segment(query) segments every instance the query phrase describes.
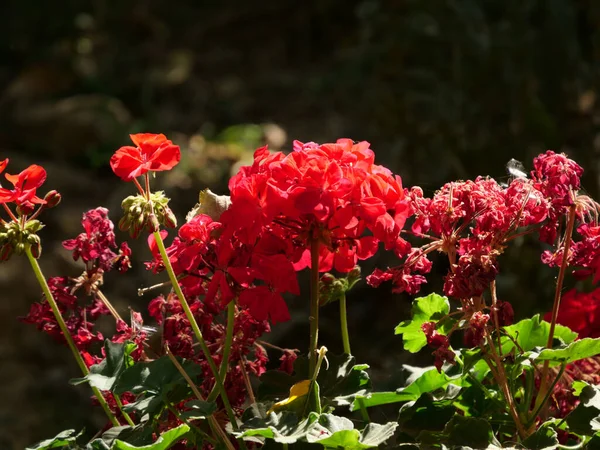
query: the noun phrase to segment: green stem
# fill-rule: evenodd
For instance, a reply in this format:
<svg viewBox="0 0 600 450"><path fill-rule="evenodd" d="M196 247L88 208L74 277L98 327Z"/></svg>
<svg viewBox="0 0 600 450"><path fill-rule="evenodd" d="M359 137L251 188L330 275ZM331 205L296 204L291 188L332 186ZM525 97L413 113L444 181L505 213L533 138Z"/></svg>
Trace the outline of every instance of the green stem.
<svg viewBox="0 0 600 450"><path fill-rule="evenodd" d="M219 375L223 383L225 383L229 366L229 358L232 344L235 318L235 302L233 299L228 305L227 324L225 340L223 348L223 357L219 371ZM207 399L210 402L215 400L218 395L218 391L215 384Z"/></svg>
<svg viewBox="0 0 600 450"><path fill-rule="evenodd" d="M371 423L371 420L369 415L363 398L357 398L360 409L360 412L362 417L365 422L370 423Z"/></svg>
<svg viewBox="0 0 600 450"><path fill-rule="evenodd" d="M126 421L131 427L135 427L135 424L127 412L123 409L124 407L119 395L113 393L113 396L118 407L121 413Z"/></svg>
<svg viewBox="0 0 600 450"><path fill-rule="evenodd" d="M339 299L340 307L341 334L343 343L344 353L351 355L347 319L346 296L344 292Z"/></svg>
<svg viewBox="0 0 600 450"><path fill-rule="evenodd" d="M309 359L309 378L313 375L315 369L317 358L317 354L319 319L319 243L318 238L313 238L311 241L311 272L310 285L311 289L310 304L310 315L309 319L310 325L310 336Z"/></svg>
<svg viewBox="0 0 600 450"><path fill-rule="evenodd" d="M84 376L88 375L89 371L78 350L74 343L71 335L61 314L57 304L50 290L46 280L37 261L32 255L30 246L26 246L26 254L39 284L52 310L65 339L72 353ZM107 403L102 394L97 388L92 387L93 392L113 426L120 426L119 422L110 410Z"/></svg>
<svg viewBox="0 0 600 450"><path fill-rule="evenodd" d="M231 424L234 430L238 429L236 419L218 370L208 347L196 320L182 291L167 254L162 237L159 231L155 231L154 234L157 246L161 255L163 263L171 281L173 288L188 319L200 346L205 356L215 380L219 392Z"/></svg>

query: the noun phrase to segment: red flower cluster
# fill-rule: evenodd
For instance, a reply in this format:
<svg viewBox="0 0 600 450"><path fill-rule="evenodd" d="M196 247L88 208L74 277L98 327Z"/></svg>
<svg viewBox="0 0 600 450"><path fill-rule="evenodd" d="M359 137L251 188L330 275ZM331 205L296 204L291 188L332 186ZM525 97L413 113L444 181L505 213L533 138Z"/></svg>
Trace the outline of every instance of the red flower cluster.
<svg viewBox="0 0 600 450"><path fill-rule="evenodd" d="M229 182L232 204L221 219L235 229L243 242L250 242L266 227L270 227L273 233L294 243L292 257L297 271L310 265L309 249L311 240L317 239L320 245L319 271L324 272L333 268L341 272L350 272L358 260L367 259L375 253L379 242L384 242L387 249L406 249L406 244L398 235L408 215L400 178L381 166L374 164L374 155L367 142L354 143L347 139L340 139L334 144L323 144L294 142L294 151L287 155L280 153L270 154L265 146L255 152L253 166L244 167ZM363 236L368 229L372 236Z"/></svg>
<svg viewBox="0 0 600 450"><path fill-rule="evenodd" d="M120 272L124 272L131 267L129 259L131 251L126 242L122 242L118 255L114 251L117 247L115 239L114 226L113 222L108 218L108 209L101 207L85 212L81 223L85 231L76 238L63 241L63 247L68 250L72 251L74 260L81 259L85 263L87 268L95 267L105 271L110 270L115 264Z"/></svg>
<svg viewBox="0 0 600 450"><path fill-rule="evenodd" d="M169 170L179 163L181 155L179 147L175 145L162 134L139 133L141 134L129 135L135 146L125 146L120 148L111 158L110 164L115 174L125 181L130 181L148 172L152 172Z"/></svg>
<svg viewBox="0 0 600 450"><path fill-rule="evenodd" d="M226 382L226 388L234 406L241 406L246 398L246 387L244 383L243 370L239 365L243 364L246 372L259 376L266 370L267 356L263 348L256 343L257 339L263 334L270 331L268 322L255 320L246 309L237 309L235 316L233 338L229 359L231 363ZM201 352L196 352L192 345L193 332L190 325L176 296L172 293L166 298L159 296L150 302L148 308L150 314L158 323L163 325L163 340L175 355L195 361L202 367L203 375L203 382L202 387L207 394L214 384L214 378L207 362ZM200 327L205 340L209 343L215 363L221 364L225 342L225 327L214 319L223 313L223 306L213 300L202 299L198 296L188 297L188 301L195 317Z"/></svg>

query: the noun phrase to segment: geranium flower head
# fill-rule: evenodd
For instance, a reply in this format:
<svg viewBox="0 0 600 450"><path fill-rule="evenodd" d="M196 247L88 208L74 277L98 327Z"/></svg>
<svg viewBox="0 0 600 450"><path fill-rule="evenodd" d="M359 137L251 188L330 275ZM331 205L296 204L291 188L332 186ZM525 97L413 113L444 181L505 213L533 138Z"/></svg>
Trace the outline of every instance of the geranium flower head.
<svg viewBox="0 0 600 450"><path fill-rule="evenodd" d="M15 187L12 189L0 188L0 203L15 202L18 206L27 202L45 205L46 201L36 196L36 190L46 181L46 172L43 167L36 165L32 165L16 175L5 174L6 179ZM5 160L0 163L0 172L2 172L6 166L8 160Z"/></svg>
<svg viewBox="0 0 600 450"><path fill-rule="evenodd" d="M179 146L175 145L162 134L139 133L130 136L135 146L126 146L119 148L111 158L110 165L115 174L125 181L129 181L150 171L162 171L169 170L179 163L181 155Z"/></svg>

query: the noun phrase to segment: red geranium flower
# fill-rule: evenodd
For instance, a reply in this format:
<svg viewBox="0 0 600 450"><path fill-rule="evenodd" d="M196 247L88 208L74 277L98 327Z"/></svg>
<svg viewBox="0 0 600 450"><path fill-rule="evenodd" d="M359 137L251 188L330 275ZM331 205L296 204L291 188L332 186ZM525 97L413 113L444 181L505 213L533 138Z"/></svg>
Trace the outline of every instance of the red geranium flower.
<svg viewBox="0 0 600 450"><path fill-rule="evenodd" d="M559 308L557 322L562 325L566 326L578 333L579 338L591 337L593 338L600 337L600 288L588 293L578 292L575 288L563 294ZM551 321L551 313L549 311L543 318L548 321Z"/></svg>
<svg viewBox="0 0 600 450"><path fill-rule="evenodd" d="M129 135L136 147L130 146L125 146L118 149L111 159L110 163L111 167L115 174L125 181L129 181L150 171L162 171L169 170L179 163L181 155L179 146L175 145L162 134L139 133L141 134Z"/></svg>
<svg viewBox="0 0 600 450"><path fill-rule="evenodd" d="M18 205L28 202L40 204L46 204L44 200L36 196L36 190L46 181L46 172L43 167L36 165L32 165L27 168L17 175L6 174L5 177L15 187L12 189L0 188L0 203L14 202ZM5 160L0 163L0 172L2 172L6 166L8 160Z"/></svg>

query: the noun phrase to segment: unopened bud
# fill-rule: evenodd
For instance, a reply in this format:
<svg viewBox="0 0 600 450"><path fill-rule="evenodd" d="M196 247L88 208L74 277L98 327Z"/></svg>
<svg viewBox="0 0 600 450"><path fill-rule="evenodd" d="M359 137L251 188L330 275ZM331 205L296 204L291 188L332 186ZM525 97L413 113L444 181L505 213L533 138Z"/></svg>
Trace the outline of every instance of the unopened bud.
<svg viewBox="0 0 600 450"><path fill-rule="evenodd" d="M120 220L118 224L118 226L119 230L124 231L128 231L131 225L131 222L129 216L123 216Z"/></svg>
<svg viewBox="0 0 600 450"><path fill-rule="evenodd" d="M157 215L151 214L146 222L146 228L148 232L152 233L159 230L160 226L159 222L156 216Z"/></svg>
<svg viewBox="0 0 600 450"><path fill-rule="evenodd" d="M25 230L30 233L34 234L41 230L44 226L40 221L36 220L29 220L25 225Z"/></svg>
<svg viewBox="0 0 600 450"><path fill-rule="evenodd" d="M21 216L27 216L31 214L32 214L35 209L35 205L32 203L28 201L25 202L18 205L16 209L18 214Z"/></svg>
<svg viewBox="0 0 600 450"><path fill-rule="evenodd" d="M41 255L42 248L40 242L39 242L35 244L32 244L30 248L32 255L35 259L38 259Z"/></svg>
<svg viewBox="0 0 600 450"><path fill-rule="evenodd" d="M15 254L20 255L22 255L25 251L25 244L21 242L17 242L14 249Z"/></svg>
<svg viewBox="0 0 600 450"><path fill-rule="evenodd" d="M127 196L122 202L121 206L124 211L128 210L132 206L136 199L136 196Z"/></svg>
<svg viewBox="0 0 600 450"><path fill-rule="evenodd" d="M27 242L32 245L39 245L40 243L40 239L38 235L34 234L28 234L26 240Z"/></svg>
<svg viewBox="0 0 600 450"><path fill-rule="evenodd" d="M175 228L177 225L177 221L176 217L170 208L166 207L165 212L163 218L163 225L167 228Z"/></svg>
<svg viewBox="0 0 600 450"><path fill-rule="evenodd" d="M361 274L361 269L359 265L356 265L348 274L348 279L352 280L355 279L360 278Z"/></svg>
<svg viewBox="0 0 600 450"><path fill-rule="evenodd" d="M46 207L48 208L52 208L58 205L61 201L61 194L57 192L59 191L54 190L50 190L45 196L44 199L46 202Z"/></svg>
<svg viewBox="0 0 600 450"><path fill-rule="evenodd" d="M321 282L325 285L330 285L337 279L330 273L326 273L321 276Z"/></svg>

